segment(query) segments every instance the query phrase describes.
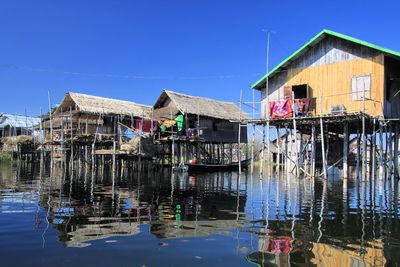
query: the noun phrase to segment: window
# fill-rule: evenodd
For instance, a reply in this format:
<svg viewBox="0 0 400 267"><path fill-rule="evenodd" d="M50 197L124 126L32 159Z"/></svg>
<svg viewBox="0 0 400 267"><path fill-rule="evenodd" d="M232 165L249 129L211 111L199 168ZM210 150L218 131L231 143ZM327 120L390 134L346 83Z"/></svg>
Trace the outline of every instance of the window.
<svg viewBox="0 0 400 267"><path fill-rule="evenodd" d="M370 98L371 86L371 75L365 75L361 76L356 76L352 77L351 84L351 99L354 100L363 100L363 96L365 91L365 97L366 99Z"/></svg>

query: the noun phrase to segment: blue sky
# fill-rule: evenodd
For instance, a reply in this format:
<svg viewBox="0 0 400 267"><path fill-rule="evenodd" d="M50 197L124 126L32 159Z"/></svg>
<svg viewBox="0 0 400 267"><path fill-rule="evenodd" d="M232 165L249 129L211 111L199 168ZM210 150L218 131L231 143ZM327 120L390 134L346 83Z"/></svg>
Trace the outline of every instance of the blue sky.
<svg viewBox="0 0 400 267"><path fill-rule="evenodd" d="M81 1L1 0L0 5L0 112L24 113L26 108L28 114L38 114L41 107L47 111L47 93L50 89L54 104L58 102L66 92L72 91L128 100L152 106L163 88L184 93L237 102L242 89L247 100L251 100L250 85L265 73L266 36L262 29L272 29L270 62L272 67L321 30L326 28L374 43L389 48L400 51L400 38L398 34L400 23L398 12L400 4L395 1L289 1L189 0L183 1L171 0Z"/></svg>

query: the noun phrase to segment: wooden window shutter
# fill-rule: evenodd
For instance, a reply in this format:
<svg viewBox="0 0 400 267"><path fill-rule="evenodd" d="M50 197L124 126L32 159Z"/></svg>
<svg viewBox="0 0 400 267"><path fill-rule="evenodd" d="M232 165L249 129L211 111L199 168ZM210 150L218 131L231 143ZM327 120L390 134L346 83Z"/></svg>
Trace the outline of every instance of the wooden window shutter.
<svg viewBox="0 0 400 267"><path fill-rule="evenodd" d="M284 86L284 99L291 98L292 96L292 86Z"/></svg>

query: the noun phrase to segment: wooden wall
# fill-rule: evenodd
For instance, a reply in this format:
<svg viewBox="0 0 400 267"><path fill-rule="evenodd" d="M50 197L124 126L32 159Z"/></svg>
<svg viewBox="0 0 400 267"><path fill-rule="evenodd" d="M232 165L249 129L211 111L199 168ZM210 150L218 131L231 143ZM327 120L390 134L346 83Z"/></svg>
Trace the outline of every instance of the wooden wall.
<svg viewBox="0 0 400 267"><path fill-rule="evenodd" d="M238 143L238 135L239 123L231 122L228 121L204 117L200 117L200 128L202 131L202 135L199 136L204 139L205 142L222 143ZM241 143L247 143L247 128L242 126L241 131ZM193 120L197 120L197 117L193 117Z"/></svg>
<svg viewBox="0 0 400 267"><path fill-rule="evenodd" d="M311 97L317 98L315 112L316 115L320 114L320 108L322 104L322 114L328 114L332 105L343 104L349 113L363 110L363 100L352 100L351 93L351 81L353 76L371 75L371 100L366 100L366 112L371 115L382 115L383 111L384 91L384 56L370 49L349 43L345 41L332 38L327 38L290 64L288 69L280 72L271 77L269 81L270 100L284 99L284 87L296 85L309 84ZM263 111L265 111L266 105L266 93L264 88L263 96Z"/></svg>

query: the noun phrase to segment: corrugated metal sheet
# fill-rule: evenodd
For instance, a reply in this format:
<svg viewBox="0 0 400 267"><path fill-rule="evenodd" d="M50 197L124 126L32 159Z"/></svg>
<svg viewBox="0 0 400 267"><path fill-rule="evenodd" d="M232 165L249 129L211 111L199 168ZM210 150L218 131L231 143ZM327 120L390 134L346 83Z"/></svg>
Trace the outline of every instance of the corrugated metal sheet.
<svg viewBox="0 0 400 267"><path fill-rule="evenodd" d="M40 124L41 119L37 117L26 116L14 114L1 113L0 116L0 128L3 128L8 126L22 128L30 128L32 127Z"/></svg>

